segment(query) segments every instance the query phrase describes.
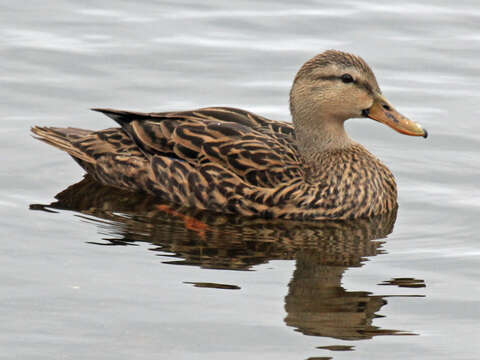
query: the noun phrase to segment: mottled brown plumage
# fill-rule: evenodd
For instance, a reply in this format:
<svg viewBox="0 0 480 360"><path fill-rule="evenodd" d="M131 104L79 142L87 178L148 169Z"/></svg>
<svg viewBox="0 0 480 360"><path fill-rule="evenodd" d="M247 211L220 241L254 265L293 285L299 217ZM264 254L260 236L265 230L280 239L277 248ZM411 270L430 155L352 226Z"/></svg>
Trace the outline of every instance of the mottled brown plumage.
<svg viewBox="0 0 480 360"><path fill-rule="evenodd" d="M96 109L118 122L122 127L96 131L67 128L34 127L32 130L38 138L69 153L81 166L99 182L116 187L146 192L178 204L220 212L253 216L293 219L349 219L383 214L396 208L396 185L392 174L384 165L364 148L349 138L342 125L347 118L367 116L384 123L405 134L426 136L426 131L396 112L381 94L373 73L362 59L351 54L330 50L308 61L297 73L290 95L290 102L293 124L274 121L243 110L220 107L181 112L143 113L104 109Z"/></svg>

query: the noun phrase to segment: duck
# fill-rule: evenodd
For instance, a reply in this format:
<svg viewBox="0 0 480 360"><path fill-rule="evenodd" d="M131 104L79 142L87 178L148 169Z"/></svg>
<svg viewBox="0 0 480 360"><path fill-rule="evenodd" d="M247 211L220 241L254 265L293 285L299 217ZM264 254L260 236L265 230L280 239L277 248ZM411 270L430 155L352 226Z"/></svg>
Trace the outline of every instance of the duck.
<svg viewBox="0 0 480 360"><path fill-rule="evenodd" d="M65 128L33 126L31 130L36 138L68 153L95 181L112 187L145 193L182 206L221 213L253 217L298 220L345 220L371 217L397 210L397 187L393 174L381 161L348 135L344 126L345 121L352 118L369 118L384 124L405 135L427 137L427 130L398 112L382 93L372 70L362 58L353 54L337 50L327 50L315 56L302 65L296 74L288 97L292 123L272 120L248 111L230 107L207 107L189 111L141 112L101 108L91 109L112 118L120 126L96 131L69 127Z"/></svg>

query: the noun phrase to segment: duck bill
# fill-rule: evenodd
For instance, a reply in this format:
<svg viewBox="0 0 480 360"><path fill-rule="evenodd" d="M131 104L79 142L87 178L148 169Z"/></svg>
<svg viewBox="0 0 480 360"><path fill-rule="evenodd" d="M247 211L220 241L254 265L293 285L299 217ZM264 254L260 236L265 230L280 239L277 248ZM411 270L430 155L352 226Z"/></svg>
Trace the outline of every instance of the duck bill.
<svg viewBox="0 0 480 360"><path fill-rule="evenodd" d="M417 123L410 120L395 110L386 100L382 98L374 102L374 104L367 111L367 116L372 119L380 122L392 128L398 132L406 135L415 136L421 136L425 138L429 135L426 130L422 128L422 126Z"/></svg>

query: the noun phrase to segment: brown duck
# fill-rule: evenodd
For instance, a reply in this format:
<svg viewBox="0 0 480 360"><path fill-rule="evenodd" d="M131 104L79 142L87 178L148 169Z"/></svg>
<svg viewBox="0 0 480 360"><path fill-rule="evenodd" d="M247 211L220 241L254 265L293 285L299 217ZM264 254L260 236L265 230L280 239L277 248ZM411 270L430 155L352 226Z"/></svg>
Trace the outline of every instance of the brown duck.
<svg viewBox="0 0 480 360"><path fill-rule="evenodd" d="M66 151L91 175L99 182L114 187L146 192L181 205L220 212L253 216L292 219L351 219L382 214L396 209L397 190L393 175L378 159L347 135L344 128L345 119L367 117L383 123L404 134L427 137L426 130L397 112L383 96L373 73L364 60L357 56L339 51L330 50L316 56L305 63L296 74L290 93L290 107L293 125L268 119L244 110L224 107L214 107L181 112L145 113L105 109L94 109L114 119L122 127L95 131L72 128L35 127L31 130L40 140Z"/></svg>

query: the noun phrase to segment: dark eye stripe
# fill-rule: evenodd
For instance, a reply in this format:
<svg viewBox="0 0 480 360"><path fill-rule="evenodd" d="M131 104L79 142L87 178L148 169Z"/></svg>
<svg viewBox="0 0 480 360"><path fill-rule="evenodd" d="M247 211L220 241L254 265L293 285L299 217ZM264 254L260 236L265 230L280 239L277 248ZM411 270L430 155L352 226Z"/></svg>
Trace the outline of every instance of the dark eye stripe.
<svg viewBox="0 0 480 360"><path fill-rule="evenodd" d="M316 80L322 80L331 81L335 81L341 79L337 76L336 76L330 75L332 76L318 76L313 79Z"/></svg>
<svg viewBox="0 0 480 360"><path fill-rule="evenodd" d="M343 77L349 74L345 74L341 76L337 76L331 75L325 76L321 75L314 78L314 80L318 80L333 81L340 81L338 80L348 83L348 82L352 83L356 83L357 81L355 80L349 75L351 79L351 81L345 81Z"/></svg>
<svg viewBox="0 0 480 360"><path fill-rule="evenodd" d="M362 88L370 94L374 94L373 87L372 89L371 85L366 82L359 81L354 79L353 84L356 86ZM314 78L314 80L334 81L342 81L341 77L332 75L327 75L329 76L319 76Z"/></svg>
<svg viewBox="0 0 480 360"><path fill-rule="evenodd" d="M362 88L370 94L373 95L374 93L373 89L372 89L371 85L365 82L357 82L354 84Z"/></svg>

